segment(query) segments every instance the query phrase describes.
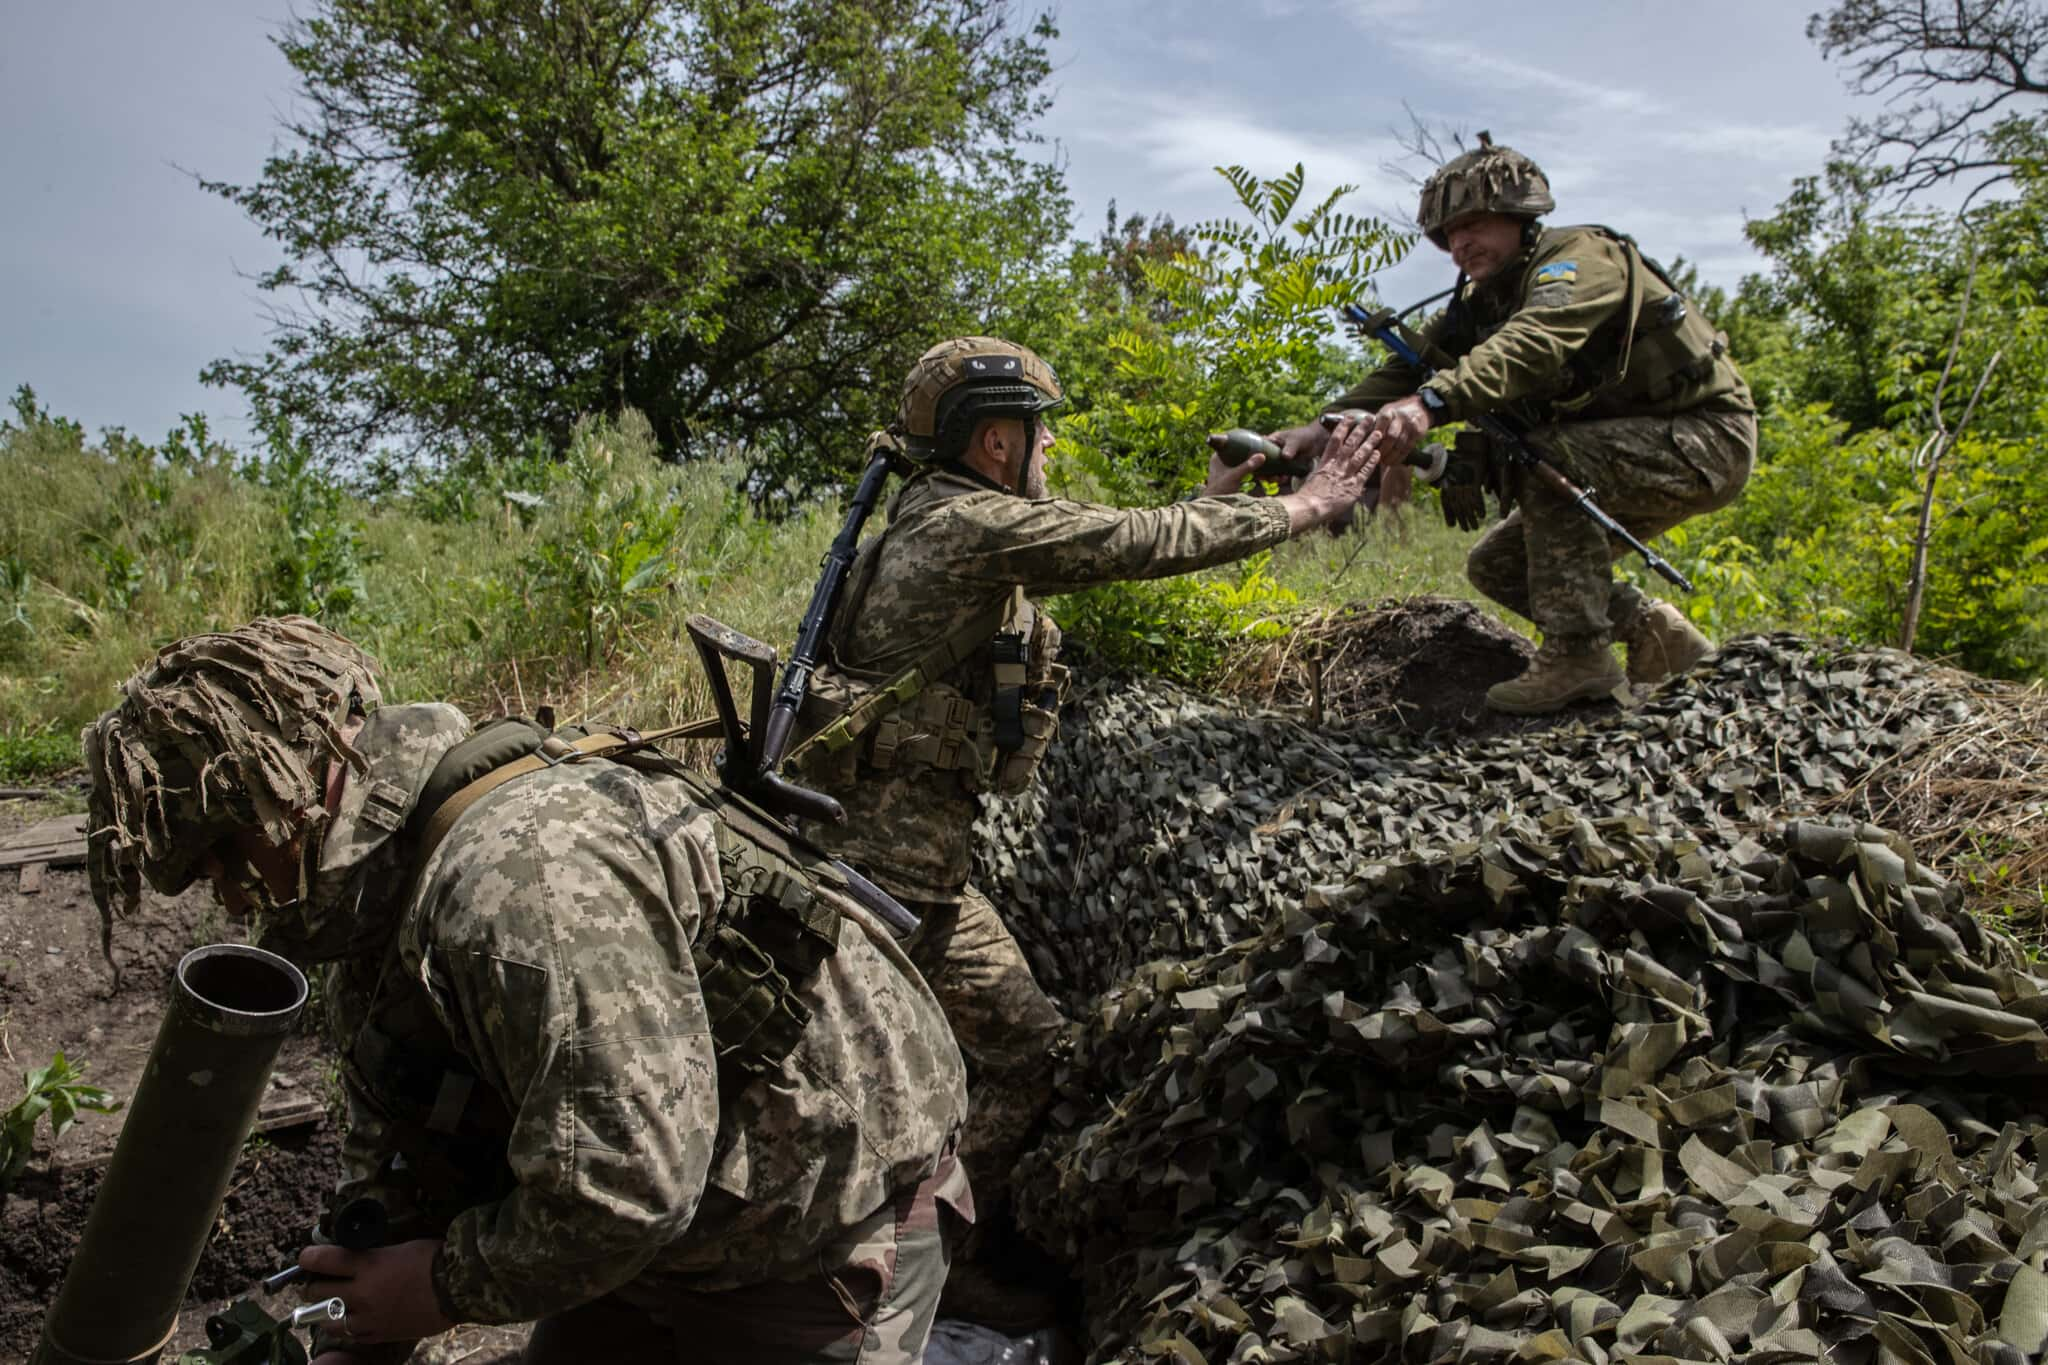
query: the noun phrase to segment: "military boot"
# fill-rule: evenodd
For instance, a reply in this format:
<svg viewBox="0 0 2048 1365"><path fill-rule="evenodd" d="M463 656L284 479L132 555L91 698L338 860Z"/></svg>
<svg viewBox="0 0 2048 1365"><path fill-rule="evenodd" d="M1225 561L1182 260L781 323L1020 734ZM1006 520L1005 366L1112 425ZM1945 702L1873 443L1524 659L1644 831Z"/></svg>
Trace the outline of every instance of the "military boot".
<svg viewBox="0 0 2048 1365"><path fill-rule="evenodd" d="M1655 602L1647 606L1617 635L1626 648L1628 681L1637 687L1648 688L1675 674L1686 672L1714 652L1714 644L1669 603Z"/></svg>
<svg viewBox="0 0 2048 1365"><path fill-rule="evenodd" d="M1605 699L1627 681L1606 643L1545 638L1526 673L1488 688L1487 704L1496 710L1519 715L1535 715L1552 713L1573 702Z"/></svg>

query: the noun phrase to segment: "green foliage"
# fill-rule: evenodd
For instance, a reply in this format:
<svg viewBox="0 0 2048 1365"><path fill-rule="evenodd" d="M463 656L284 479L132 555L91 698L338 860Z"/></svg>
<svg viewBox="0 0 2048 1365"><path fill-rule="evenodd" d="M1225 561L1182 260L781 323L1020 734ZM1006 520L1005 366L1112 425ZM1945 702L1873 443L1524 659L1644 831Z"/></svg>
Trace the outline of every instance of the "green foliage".
<svg viewBox="0 0 2048 1365"><path fill-rule="evenodd" d="M80 761L79 742L76 733L58 730L53 725L20 733L0 732L0 782L23 782L63 772L78 766Z"/></svg>
<svg viewBox="0 0 2048 1365"><path fill-rule="evenodd" d="M347 491L318 464L310 446L294 437L282 418L273 417L268 425L266 458L247 472L257 484L272 491L284 515L284 532L271 565L269 607L273 612L304 614L339 627L362 603L365 591L360 528L354 519Z"/></svg>
<svg viewBox="0 0 2048 1365"><path fill-rule="evenodd" d="M1749 224L1749 237L1773 264L1770 275L1748 278L1721 318L1764 410L1757 472L1737 504L1670 533L1702 591L1687 608L1702 625L1721 632L1776 623L1878 643L1899 639L1938 389L1967 291L1970 305L1941 409L1952 427L1995 352L2000 360L1981 405L1935 475L1925 603L1914 647L1997 677L2035 677L2048 670L2048 477L2038 440L2048 403L2048 186L2037 147L2009 129L2001 148L2013 175L2014 197L1952 213L1882 207L1875 194L1884 170L1835 165L1824 177L1803 178L1775 215Z"/></svg>
<svg viewBox="0 0 2048 1365"><path fill-rule="evenodd" d="M629 469L636 454L588 426L580 428L551 496L563 512L548 519L537 542L521 561L524 596L565 621L581 639L581 660L587 668L610 659L621 636L635 624L656 616L673 588L680 548L676 542L685 509L680 501L654 483L652 461L640 454L645 470Z"/></svg>
<svg viewBox="0 0 2048 1365"><path fill-rule="evenodd" d="M1818 405L1774 413L1764 422L1759 467L1743 497L1730 507L1668 533L1678 560L1701 588L1686 606L1694 620L1717 635L1781 624L1816 634L1882 642L1897 638L1920 494L1911 463L1914 447L1886 428L1850 435L1847 425ZM2048 671L2040 617L2048 591L2048 495L2039 476L2040 454L2031 444L1964 436L1937 491L1927 593L1917 648L1990 676L2029 677Z"/></svg>
<svg viewBox="0 0 2048 1365"><path fill-rule="evenodd" d="M274 346L260 360L218 359L204 373L290 423L325 458L353 457L376 444L452 461L473 448L509 458L535 437L560 450L585 413L642 411L665 458L706 456L739 444L763 478L753 489L780 510L784 491L830 483L855 461L865 435L893 405L892 382L932 340L977 327L1047 268L1069 225L1059 169L1028 155L1049 69L1050 21L1017 24L1006 0L524 0L452 8L438 0L319 0L277 42L299 78L301 110L252 184L208 183L277 241L286 260L257 284L308 306L284 314Z"/></svg>
<svg viewBox="0 0 2048 1365"><path fill-rule="evenodd" d="M1339 187L1313 206L1301 206L1305 172L1300 165L1270 182L1240 167L1219 168L1249 220L1219 220L1196 225L1185 249L1129 253L1145 291L1122 290L1123 320L1105 336L1108 381L1060 424L1063 475L1126 503L1165 501L1198 482L1207 460L1206 433L1240 425L1264 429L1301 422L1338 391L1363 363L1331 330L1330 309L1370 295L1370 274L1398 260L1411 242L1376 220L1339 212L1338 203L1353 187Z"/></svg>
<svg viewBox="0 0 2048 1365"><path fill-rule="evenodd" d="M83 1083L84 1063L72 1064L59 1051L48 1065L25 1073L25 1094L14 1106L0 1114L0 1194L5 1192L25 1167L30 1157L36 1123L47 1115L53 1144L76 1124L80 1111L112 1114L122 1106L106 1090Z"/></svg>
<svg viewBox="0 0 2048 1365"><path fill-rule="evenodd" d="M1272 552L1266 552L1239 563L1227 577L1193 576L1106 584L1059 598L1051 608L1064 629L1099 664L1118 672L1157 674L1200 686L1213 681L1225 666L1236 646L1286 634L1287 620L1301 608L1300 596L1271 577Z"/></svg>

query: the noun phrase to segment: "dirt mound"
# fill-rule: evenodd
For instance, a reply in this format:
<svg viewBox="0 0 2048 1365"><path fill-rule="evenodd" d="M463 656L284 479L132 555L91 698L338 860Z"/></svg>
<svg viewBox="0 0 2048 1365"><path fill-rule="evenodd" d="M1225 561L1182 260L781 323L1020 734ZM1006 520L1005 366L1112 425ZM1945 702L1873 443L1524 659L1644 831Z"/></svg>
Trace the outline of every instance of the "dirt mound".
<svg viewBox="0 0 2048 1365"><path fill-rule="evenodd" d="M1487 688L1523 673L1534 653L1534 644L1469 601L1423 596L1356 604L1305 625L1240 666L1228 686L1234 694L1271 705L1302 709L1312 723L1391 726L1415 733L1505 728L1484 703Z"/></svg>

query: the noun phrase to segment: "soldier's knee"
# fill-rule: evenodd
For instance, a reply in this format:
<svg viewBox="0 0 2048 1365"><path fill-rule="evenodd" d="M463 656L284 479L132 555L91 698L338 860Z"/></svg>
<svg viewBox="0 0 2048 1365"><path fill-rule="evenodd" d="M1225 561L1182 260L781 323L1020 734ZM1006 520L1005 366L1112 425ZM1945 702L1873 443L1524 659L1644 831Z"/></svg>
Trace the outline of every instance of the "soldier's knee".
<svg viewBox="0 0 2048 1365"><path fill-rule="evenodd" d="M1527 569L1519 552L1513 558L1501 553L1498 544L1488 544L1492 537L1486 537L1468 552L1465 564L1465 574L1470 584L1495 602L1509 602L1521 594Z"/></svg>

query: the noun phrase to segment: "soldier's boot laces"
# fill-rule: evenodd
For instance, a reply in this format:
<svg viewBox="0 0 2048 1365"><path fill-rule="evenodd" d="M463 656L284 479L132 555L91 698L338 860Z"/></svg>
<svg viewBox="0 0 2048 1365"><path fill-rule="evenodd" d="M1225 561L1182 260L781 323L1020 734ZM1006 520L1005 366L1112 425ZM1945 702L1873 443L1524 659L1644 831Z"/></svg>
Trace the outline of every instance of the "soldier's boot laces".
<svg viewBox="0 0 2048 1365"><path fill-rule="evenodd" d="M1560 643L1545 639L1526 673L1487 689L1487 703L1496 710L1519 715L1551 714L1574 702L1606 699L1626 683L1626 677L1606 644L1591 645L1584 642Z"/></svg>
<svg viewBox="0 0 2048 1365"><path fill-rule="evenodd" d="M1678 609L1669 603L1657 602L1643 609L1619 636L1627 651L1627 681L1644 690L1676 674L1687 672L1716 651L1712 641L1690 623Z"/></svg>

